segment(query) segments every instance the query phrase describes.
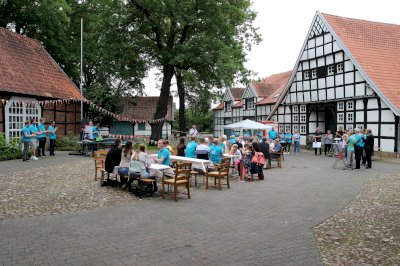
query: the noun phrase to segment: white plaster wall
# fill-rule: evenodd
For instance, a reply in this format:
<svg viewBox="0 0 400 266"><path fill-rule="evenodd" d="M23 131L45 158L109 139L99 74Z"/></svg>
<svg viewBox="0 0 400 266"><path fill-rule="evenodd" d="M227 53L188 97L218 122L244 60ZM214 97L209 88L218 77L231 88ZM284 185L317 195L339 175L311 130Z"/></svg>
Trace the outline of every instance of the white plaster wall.
<svg viewBox="0 0 400 266"><path fill-rule="evenodd" d="M375 98L373 99L369 99L368 101L367 108L369 109L373 109L378 108L378 106L377 99Z"/></svg>
<svg viewBox="0 0 400 266"><path fill-rule="evenodd" d="M361 96L365 95L365 86L362 82L361 84L356 84L356 96Z"/></svg>
<svg viewBox="0 0 400 266"><path fill-rule="evenodd" d="M350 97L354 97L354 86L352 85L346 85L345 88L345 96L346 98Z"/></svg>
<svg viewBox="0 0 400 266"><path fill-rule="evenodd" d="M344 87L336 87L336 97L339 98L344 98Z"/></svg>
<svg viewBox="0 0 400 266"><path fill-rule="evenodd" d="M392 152L394 151L394 147L395 143L394 139L381 139L381 147L380 145L381 151L388 152Z"/></svg>
<svg viewBox="0 0 400 266"><path fill-rule="evenodd" d="M319 100L322 101L326 100L327 98L326 91L324 90L319 90Z"/></svg>
<svg viewBox="0 0 400 266"><path fill-rule="evenodd" d="M367 124L367 128L372 130L372 134L376 136L377 136L378 132L378 124ZM377 143L377 140L374 141Z"/></svg>
<svg viewBox="0 0 400 266"><path fill-rule="evenodd" d="M357 111L356 113L356 117L355 119L356 123L364 122L364 112L362 111Z"/></svg>
<svg viewBox="0 0 400 266"><path fill-rule="evenodd" d="M382 110L381 113L381 121L384 122L393 122L394 124L395 120L395 117L392 111L390 110Z"/></svg>
<svg viewBox="0 0 400 266"><path fill-rule="evenodd" d="M334 63L333 57L332 53L331 55L326 56L326 64L329 65Z"/></svg>
<svg viewBox="0 0 400 266"><path fill-rule="evenodd" d="M355 82L361 82L365 81L361 74L359 73L361 72L355 71Z"/></svg>
<svg viewBox="0 0 400 266"><path fill-rule="evenodd" d="M316 131L317 126L316 122L309 122L309 132L312 133Z"/></svg>
<svg viewBox="0 0 400 266"><path fill-rule="evenodd" d="M334 99L335 95L334 94L334 90L332 87L331 89L327 89L327 99Z"/></svg>
<svg viewBox="0 0 400 266"><path fill-rule="evenodd" d="M337 86L343 85L343 74L338 74L340 75L335 75L335 79L336 85Z"/></svg>
<svg viewBox="0 0 400 266"><path fill-rule="evenodd" d="M317 91L311 91L311 100L314 101L318 101L318 96Z"/></svg>
<svg viewBox="0 0 400 266"><path fill-rule="evenodd" d="M329 76L326 78L327 82L327 87L333 87L334 85L334 76Z"/></svg>
<svg viewBox="0 0 400 266"><path fill-rule="evenodd" d="M310 91L305 91L304 94L304 101L306 102L310 102L311 96L310 95Z"/></svg>
<svg viewBox="0 0 400 266"><path fill-rule="evenodd" d="M394 124L382 124L381 127L381 136L391 137L395 137L395 128Z"/></svg>

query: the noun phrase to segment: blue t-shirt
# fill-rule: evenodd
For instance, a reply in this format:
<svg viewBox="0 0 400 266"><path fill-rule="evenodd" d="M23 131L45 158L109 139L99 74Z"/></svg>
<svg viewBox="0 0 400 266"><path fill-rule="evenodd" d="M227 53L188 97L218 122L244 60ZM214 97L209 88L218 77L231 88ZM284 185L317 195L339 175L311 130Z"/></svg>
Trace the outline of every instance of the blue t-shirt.
<svg viewBox="0 0 400 266"><path fill-rule="evenodd" d="M363 138L361 134L356 134L356 142L357 140L356 146L359 147L364 148L364 143L362 139Z"/></svg>
<svg viewBox="0 0 400 266"><path fill-rule="evenodd" d="M269 138L275 140L277 137L277 131L275 130L270 130L268 134L269 134Z"/></svg>
<svg viewBox="0 0 400 266"><path fill-rule="evenodd" d="M32 137L25 137L25 132L28 136L29 135L31 134L28 127L25 125L24 127L23 125L22 132L22 141L25 142L30 142L31 138Z"/></svg>
<svg viewBox="0 0 400 266"><path fill-rule="evenodd" d="M229 141L232 146L236 141L235 140L235 139L236 138L230 138Z"/></svg>
<svg viewBox="0 0 400 266"><path fill-rule="evenodd" d="M221 161L222 157L222 153L223 153L221 145L214 145L210 147L210 160L215 164L219 164Z"/></svg>
<svg viewBox="0 0 400 266"><path fill-rule="evenodd" d="M189 142L186 146L186 153L185 157L192 158L196 158L196 154L195 151L196 153L197 143L194 141Z"/></svg>
<svg viewBox="0 0 400 266"><path fill-rule="evenodd" d="M49 139L56 139L56 133L49 133ZM50 125L48 128L49 131L53 131L56 129L54 127Z"/></svg>
<svg viewBox="0 0 400 266"><path fill-rule="evenodd" d="M292 139L293 135L290 133L286 133L285 135L285 139L286 143L292 143Z"/></svg>
<svg viewBox="0 0 400 266"><path fill-rule="evenodd" d="M46 131L45 125L41 123L39 123L38 127L38 131L42 131L42 132ZM47 136L45 135L47 134L43 133L39 135L38 134L38 138L44 138Z"/></svg>
<svg viewBox="0 0 400 266"><path fill-rule="evenodd" d="M38 132L38 127L37 129L36 125L32 124L29 126L29 131L32 133L34 133ZM31 141L32 139L36 140L37 138L37 136L33 136L35 137L31 137Z"/></svg>
<svg viewBox="0 0 400 266"><path fill-rule="evenodd" d="M99 136L100 128L99 128L96 126L95 125L92 129L93 134L93 138L95 141L98 136Z"/></svg>
<svg viewBox="0 0 400 266"><path fill-rule="evenodd" d="M168 149L164 148L158 151L158 159L165 158L162 164L169 166L170 166L170 151L169 153Z"/></svg>

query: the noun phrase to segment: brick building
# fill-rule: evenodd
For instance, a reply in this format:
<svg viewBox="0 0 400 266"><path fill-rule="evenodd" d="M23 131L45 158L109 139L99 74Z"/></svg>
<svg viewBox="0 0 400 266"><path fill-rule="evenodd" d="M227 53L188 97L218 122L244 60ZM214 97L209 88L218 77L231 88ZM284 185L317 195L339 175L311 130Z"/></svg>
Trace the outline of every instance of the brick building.
<svg viewBox="0 0 400 266"><path fill-rule="evenodd" d="M58 135L79 134L80 128L80 92L76 85L71 81L38 41L12 32L4 28L0 28L0 128L0 132L4 132L7 138L20 136L20 132L25 120L35 118L45 117L47 124L54 120L58 128Z"/></svg>

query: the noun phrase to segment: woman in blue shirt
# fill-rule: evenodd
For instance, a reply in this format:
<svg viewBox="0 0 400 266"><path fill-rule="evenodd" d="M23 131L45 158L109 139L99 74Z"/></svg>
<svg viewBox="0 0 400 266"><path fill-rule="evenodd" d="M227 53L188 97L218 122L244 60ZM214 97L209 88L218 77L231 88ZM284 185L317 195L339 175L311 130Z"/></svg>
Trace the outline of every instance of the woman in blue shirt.
<svg viewBox="0 0 400 266"><path fill-rule="evenodd" d="M49 137L50 145L50 156L54 156L55 155L54 151L55 149L56 133L57 127L55 127L55 122L54 120L48 128Z"/></svg>
<svg viewBox="0 0 400 266"><path fill-rule="evenodd" d="M285 135L286 149L287 154L291 153L290 152L290 147L292 142L292 138L293 136L290 132L288 129Z"/></svg>

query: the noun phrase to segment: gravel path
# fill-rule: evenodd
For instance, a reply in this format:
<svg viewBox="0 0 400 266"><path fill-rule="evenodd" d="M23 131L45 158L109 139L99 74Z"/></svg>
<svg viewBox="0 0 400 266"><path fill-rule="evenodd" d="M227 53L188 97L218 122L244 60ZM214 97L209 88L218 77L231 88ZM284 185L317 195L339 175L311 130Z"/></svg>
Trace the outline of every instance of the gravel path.
<svg viewBox="0 0 400 266"><path fill-rule="evenodd" d="M400 174L393 174L384 176L371 178L366 181L360 194L349 204L341 211L314 228L314 234L316 238L316 242L323 262L328 265L348 264L396 265L400 264Z"/></svg>
<svg viewBox="0 0 400 266"><path fill-rule="evenodd" d="M98 182L94 182L94 168L92 160L85 159L75 162L71 162L59 165L44 167L4 174L0 174L0 219L30 216L42 216L72 212L84 209L89 209L133 202L137 200L132 193L125 193L118 188L106 187L101 187Z"/></svg>

